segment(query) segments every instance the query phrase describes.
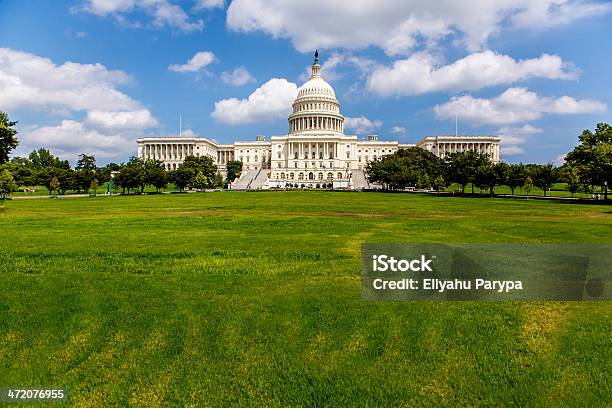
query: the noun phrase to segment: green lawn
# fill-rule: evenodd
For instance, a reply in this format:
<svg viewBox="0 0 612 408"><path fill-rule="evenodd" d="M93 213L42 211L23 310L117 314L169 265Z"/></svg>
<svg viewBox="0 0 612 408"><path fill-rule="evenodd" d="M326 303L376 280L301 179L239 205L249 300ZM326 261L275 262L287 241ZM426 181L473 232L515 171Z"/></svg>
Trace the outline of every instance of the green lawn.
<svg viewBox="0 0 612 408"><path fill-rule="evenodd" d="M467 242L612 243L612 207L523 200L460 198L407 194L307 192L223 193L6 201L0 208L0 387L68 387L71 404L82 406L347 406L552 406L603 407L612 404L610 394L612 307L611 302L463 302L363 302L360 298L359 248L361 243Z"/></svg>

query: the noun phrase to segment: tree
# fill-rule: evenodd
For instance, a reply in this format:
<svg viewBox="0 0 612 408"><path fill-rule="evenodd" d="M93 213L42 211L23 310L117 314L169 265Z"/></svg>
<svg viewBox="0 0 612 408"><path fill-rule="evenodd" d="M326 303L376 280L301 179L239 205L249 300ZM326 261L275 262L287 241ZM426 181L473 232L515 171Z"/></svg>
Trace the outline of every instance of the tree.
<svg viewBox="0 0 612 408"><path fill-rule="evenodd" d="M95 197L97 194L97 190L99 186L98 180L95 178L94 178L91 183L90 187L91 191L92 189Z"/></svg>
<svg viewBox="0 0 612 408"><path fill-rule="evenodd" d="M6 113L0 111L0 165L5 163L9 161L9 156L12 150L14 150L18 145L18 141L16 137L17 132L13 127L18 123L15 121L11 121Z"/></svg>
<svg viewBox="0 0 612 408"><path fill-rule="evenodd" d="M243 165L242 161L233 160L232 161L228 161L226 166L227 172L227 180L228 182L232 182L237 178L239 177L242 171Z"/></svg>
<svg viewBox="0 0 612 408"><path fill-rule="evenodd" d="M0 172L0 200L4 200L11 192L17 189L17 186L10 171L5 169Z"/></svg>
<svg viewBox="0 0 612 408"><path fill-rule="evenodd" d="M59 190L60 194L64 195L68 190L73 190L78 188L76 181L76 175L74 170L70 169L59 169L58 177L59 185Z"/></svg>
<svg viewBox="0 0 612 408"><path fill-rule="evenodd" d="M58 191L59 193L59 181L57 177L55 175L51 180L49 184L48 189L50 194L53 194L53 191Z"/></svg>
<svg viewBox="0 0 612 408"><path fill-rule="evenodd" d="M434 179L443 173L443 164L439 158L432 153L426 150L418 148L409 148L407 149L400 149L395 153L370 161L367 165L365 171L370 182L382 184L385 188L396 189L404 189L407 187L430 188Z"/></svg>
<svg viewBox="0 0 612 408"><path fill-rule="evenodd" d="M440 174L433 179L433 186L436 191L440 192L440 190L447 186L443 176Z"/></svg>
<svg viewBox="0 0 612 408"><path fill-rule="evenodd" d="M570 167L567 172L567 186L568 192L569 190L574 198L575 193L579 191L581 186L580 183L579 174L578 176L577 170L572 167Z"/></svg>
<svg viewBox="0 0 612 408"><path fill-rule="evenodd" d="M545 165L537 165L534 170L533 177L533 184L542 189L545 197L547 195L547 191L557 182L559 178L559 174L558 169L550 163Z"/></svg>
<svg viewBox="0 0 612 408"><path fill-rule="evenodd" d="M96 160L94 155L92 155L80 154L77 162L76 169L85 169L92 170L92 171L96 170Z"/></svg>
<svg viewBox="0 0 612 408"><path fill-rule="evenodd" d="M143 162L144 170L144 184L154 186L158 192L162 189L166 187L168 182L168 178L167 173L164 167L163 162L156 160L147 160Z"/></svg>
<svg viewBox="0 0 612 408"><path fill-rule="evenodd" d="M193 187L197 189L202 190L206 189L208 185L208 180L204 175L202 171L199 171L193 179L192 184Z"/></svg>
<svg viewBox="0 0 612 408"><path fill-rule="evenodd" d="M171 171L169 174L169 179L172 183L178 187L180 191L181 191L190 185L191 181L195 176L195 170L192 168L180 166L175 170Z"/></svg>
<svg viewBox="0 0 612 408"><path fill-rule="evenodd" d="M567 154L566 158L566 162L577 169L584 190L589 190L588 185L601 187L604 191L604 199L607 199L607 186L612 183L612 126L606 123L598 123L594 133L589 130L584 130L579 138L580 144Z"/></svg>
<svg viewBox="0 0 612 408"><path fill-rule="evenodd" d="M472 183L472 194L474 191L475 179L479 171L479 168L483 169L491 161L488 155L472 151L464 151L466 152L451 153L446 156L447 172L446 179L457 183L462 186L462 192L465 193L465 187L468 183Z"/></svg>
<svg viewBox="0 0 612 408"><path fill-rule="evenodd" d="M135 157L131 157L127 164L123 166L115 178L115 182L125 190L126 190L129 195L130 189L139 188L143 189L145 184L144 183L145 176L143 160Z"/></svg>
<svg viewBox="0 0 612 408"><path fill-rule="evenodd" d="M528 195L530 195L529 194L533 188L533 182L530 176L526 176L522 190Z"/></svg>
<svg viewBox="0 0 612 408"><path fill-rule="evenodd" d="M71 167L67 160L61 160L53 155L48 149L42 149L35 150L29 155L29 159L34 167L38 169L51 167L67 169Z"/></svg>
<svg viewBox="0 0 612 408"><path fill-rule="evenodd" d="M93 170L89 168L85 168L81 167L76 170L74 174L75 178L75 187L80 191L87 192L96 176L95 169Z"/></svg>
<svg viewBox="0 0 612 408"><path fill-rule="evenodd" d="M508 166L507 174L506 183L511 190L511 194L514 195L515 188L518 187L523 186L525 182L526 174L525 166L521 163L519 164L512 164Z"/></svg>
<svg viewBox="0 0 612 408"><path fill-rule="evenodd" d="M193 169L192 178L188 185L193 188L193 178L201 171L207 179L207 188L212 187L215 181L216 177L218 173L218 167L214 163L211 157L207 156L187 156L184 161L179 168L182 167Z"/></svg>
<svg viewBox="0 0 612 408"><path fill-rule="evenodd" d="M496 174L495 169L492 163L487 160L486 162L482 163L475 169L475 173L473 177L472 184L480 189L489 189L489 195L493 195L494 188L496 183Z"/></svg>

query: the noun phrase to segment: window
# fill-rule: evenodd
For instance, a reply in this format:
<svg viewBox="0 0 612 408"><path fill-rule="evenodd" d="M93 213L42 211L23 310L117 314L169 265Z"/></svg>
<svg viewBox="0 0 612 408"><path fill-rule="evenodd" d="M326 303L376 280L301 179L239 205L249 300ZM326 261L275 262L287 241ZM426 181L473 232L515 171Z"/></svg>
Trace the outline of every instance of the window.
<svg viewBox="0 0 612 408"><path fill-rule="evenodd" d="M337 173L337 177L338 179L342 179L342 173L338 172L340 173Z"/></svg>
<svg viewBox="0 0 612 408"><path fill-rule="evenodd" d="M300 180L304 180L304 173L301 173L301 171L298 175L298 179Z"/></svg>
<svg viewBox="0 0 612 408"><path fill-rule="evenodd" d="M308 175L309 180L314 180L314 173L312 172L311 171Z"/></svg>
<svg viewBox="0 0 612 408"><path fill-rule="evenodd" d="M289 176L290 179L294 179L294 173L290 173Z"/></svg>
<svg viewBox="0 0 612 408"><path fill-rule="evenodd" d="M294 152L294 159L298 159L298 153L296 152Z"/></svg>
<svg viewBox="0 0 612 408"><path fill-rule="evenodd" d="M318 180L323 180L323 173L318 173Z"/></svg>
<svg viewBox="0 0 612 408"><path fill-rule="evenodd" d="M298 168L298 162L294 162L294 167L297 168Z"/></svg>
<svg viewBox="0 0 612 408"><path fill-rule="evenodd" d="M280 158L281 160L281 151L278 151L278 156L277 154L279 160Z"/></svg>
<svg viewBox="0 0 612 408"><path fill-rule="evenodd" d="M285 177L285 173L281 173L280 177L281 175L281 179L283 179L284 181Z"/></svg>
<svg viewBox="0 0 612 408"><path fill-rule="evenodd" d="M254 160L256 162L258 162L258 157L259 156L255 155Z"/></svg>
<svg viewBox="0 0 612 408"><path fill-rule="evenodd" d="M350 151L347 151L346 154L346 158L349 159L350 157Z"/></svg>
<svg viewBox="0 0 612 408"><path fill-rule="evenodd" d="M358 162L361 162L362 159L361 156L358 156Z"/></svg>
<svg viewBox="0 0 612 408"><path fill-rule="evenodd" d="M331 172L327 174L327 178L329 181L333 180L333 175Z"/></svg>

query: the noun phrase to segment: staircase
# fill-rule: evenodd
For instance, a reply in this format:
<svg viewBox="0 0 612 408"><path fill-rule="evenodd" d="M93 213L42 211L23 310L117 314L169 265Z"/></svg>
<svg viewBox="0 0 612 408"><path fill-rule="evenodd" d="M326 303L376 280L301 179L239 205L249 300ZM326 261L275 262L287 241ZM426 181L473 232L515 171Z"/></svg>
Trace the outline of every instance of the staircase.
<svg viewBox="0 0 612 408"><path fill-rule="evenodd" d="M243 172L238 180L234 185L233 189L236 190L244 190L248 189L250 185L253 180L257 175L259 171L254 169L252 170L248 170L245 172Z"/></svg>
<svg viewBox="0 0 612 408"><path fill-rule="evenodd" d="M264 187L265 183L268 179L269 170L265 169L260 169L252 180L247 188L247 189L252 190L262 189Z"/></svg>
<svg viewBox="0 0 612 408"><path fill-rule="evenodd" d="M353 184L353 188L356 190L368 189L371 188L369 183L366 177L365 172L361 169L354 169L350 171L352 172L351 173Z"/></svg>

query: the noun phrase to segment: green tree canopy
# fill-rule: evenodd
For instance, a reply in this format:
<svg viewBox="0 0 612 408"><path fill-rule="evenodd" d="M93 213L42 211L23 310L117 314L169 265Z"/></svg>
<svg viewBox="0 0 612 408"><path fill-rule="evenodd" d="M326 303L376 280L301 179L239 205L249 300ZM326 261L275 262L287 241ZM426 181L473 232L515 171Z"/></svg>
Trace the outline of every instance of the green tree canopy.
<svg viewBox="0 0 612 408"><path fill-rule="evenodd" d="M585 129L579 138L580 144L567 154L566 158L566 162L575 168L584 190L590 190L589 186L601 186L605 191L605 197L607 200L607 186L612 184L612 126L606 123L598 123L594 132Z"/></svg>
<svg viewBox="0 0 612 408"><path fill-rule="evenodd" d="M10 171L5 169L0 172L0 200L4 200L11 192L16 190L17 186Z"/></svg>
<svg viewBox="0 0 612 408"><path fill-rule="evenodd" d="M18 145L18 141L16 137L17 132L13 127L18 123L15 121L11 121L6 113L0 111L0 165L5 163L9 161L9 156L12 150L14 150Z"/></svg>
<svg viewBox="0 0 612 408"><path fill-rule="evenodd" d="M228 161L226 166L227 172L227 180L228 182L232 182L237 178L239 177L242 171L243 165L242 161L233 160L232 161Z"/></svg>
<svg viewBox="0 0 612 408"><path fill-rule="evenodd" d="M437 177L443 173L443 164L439 158L429 151L414 147L406 149L400 149L396 152L390 155L384 156L368 163L366 167L366 173L369 181L375 183L379 183L388 188L395 189L403 189L407 187L428 188L432 186Z"/></svg>

